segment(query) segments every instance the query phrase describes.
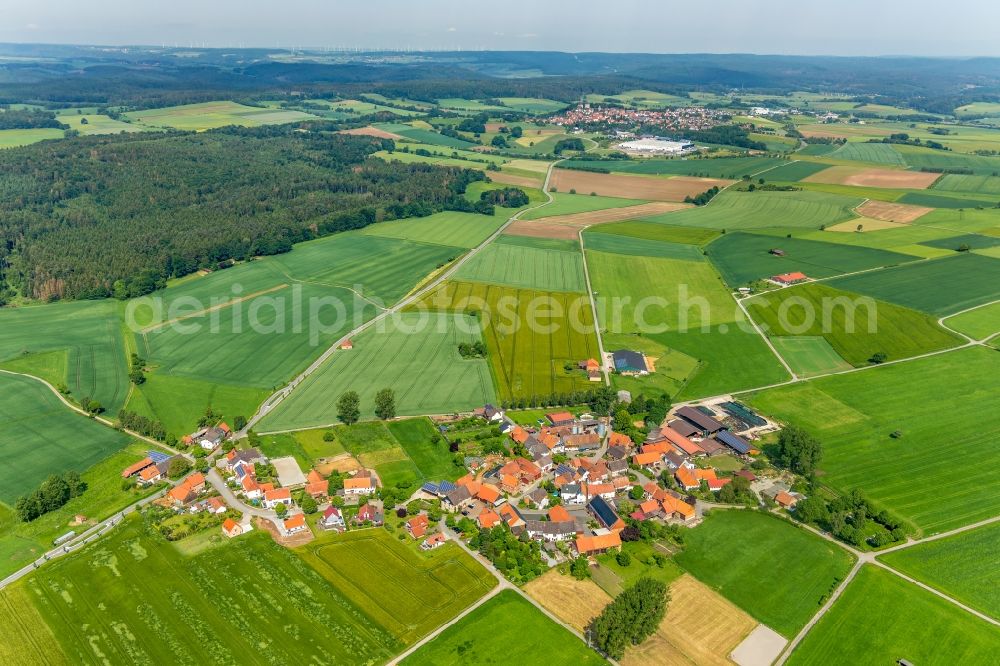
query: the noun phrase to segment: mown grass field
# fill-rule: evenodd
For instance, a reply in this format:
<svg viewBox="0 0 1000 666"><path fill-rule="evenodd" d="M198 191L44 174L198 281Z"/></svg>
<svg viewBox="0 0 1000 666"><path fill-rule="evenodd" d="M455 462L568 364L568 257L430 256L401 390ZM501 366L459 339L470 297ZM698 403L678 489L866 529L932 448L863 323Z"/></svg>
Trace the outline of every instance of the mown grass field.
<svg viewBox="0 0 1000 666"><path fill-rule="evenodd" d="M25 618L19 631L5 632L0 641L6 644L38 644L29 637L46 634L46 625L71 663L200 663L209 655L219 662L308 660L317 658L329 662L371 663L386 660L406 644L391 628L377 623L353 601L291 551L280 546L260 531L226 542L189 558L159 538L146 533L139 518L131 518L122 528L78 554L47 565L19 585L39 615ZM3 593L4 602L10 603L10 592Z"/></svg>
<svg viewBox="0 0 1000 666"><path fill-rule="evenodd" d="M1000 635L994 627L928 592L885 571L866 564L832 608L806 636L790 657L789 664L809 664L843 662L874 664L890 664L904 658L915 664L990 664L1000 650Z"/></svg>
<svg viewBox="0 0 1000 666"><path fill-rule="evenodd" d="M395 390L397 412L402 415L448 413L470 409L496 399L487 361L461 358L457 349L459 342L471 342L481 339L478 321L461 315L408 313L362 333L353 340L354 349L337 351L261 422L260 430L271 431L320 426L337 422L336 403L342 393L353 389L360 394L362 416L374 416L374 395L384 387Z"/></svg>
<svg viewBox="0 0 1000 666"><path fill-rule="evenodd" d="M914 361L830 377L756 393L747 398L754 407L786 423L797 424L814 434L823 445L820 482L841 493L861 488L871 500L908 523L916 534L930 535L1000 514L1000 497L995 491L995 470L1000 454L995 448L983 445L1000 435L1000 423L986 416L1000 407L1000 353L982 348L971 348ZM954 483L940 478L943 463ZM898 430L902 436L894 439L889 435Z"/></svg>
<svg viewBox="0 0 1000 666"><path fill-rule="evenodd" d="M500 398L540 396L588 389L593 387L581 370L564 370L566 364L597 356L598 350L589 300L584 295L515 288L467 282L448 281L423 298L415 307L448 312L461 312L474 315L480 320L488 350L488 359Z"/></svg>
<svg viewBox="0 0 1000 666"><path fill-rule="evenodd" d="M607 169L613 172L654 175L680 175L719 178L739 179L746 175L753 175L771 168L783 166L788 160L766 157L731 157L727 158L695 159L645 159L606 161L590 160L583 158L568 160L560 165L565 168L590 169Z"/></svg>
<svg viewBox="0 0 1000 666"><path fill-rule="evenodd" d="M505 590L475 610L403 661L406 666L442 666L471 664L543 663L555 666L587 666L607 663L599 655L586 647L585 643L551 620L515 591Z"/></svg>
<svg viewBox="0 0 1000 666"><path fill-rule="evenodd" d="M48 475L73 470L81 472L127 445L129 437L72 411L58 400L51 390L35 379L0 373L0 392L4 397L0 410L0 448L4 453L5 464L0 469L0 500L12 504L20 496L36 488Z"/></svg>
<svg viewBox="0 0 1000 666"><path fill-rule="evenodd" d="M648 220L675 225L702 227L730 231L772 227L816 229L856 217L852 210L863 201L857 198L819 192L737 192L728 190L715 197L709 205L652 217Z"/></svg>
<svg viewBox="0 0 1000 666"><path fill-rule="evenodd" d="M417 418L388 422L387 428L419 470L424 478L434 480L453 480L465 474L465 469L454 464L453 456L429 419L425 418Z"/></svg>
<svg viewBox="0 0 1000 666"><path fill-rule="evenodd" d="M252 127L274 124L280 124L312 119L317 117L300 111L246 106L232 101L217 101L136 111L123 114L131 123L152 128L169 128L192 131L199 131L231 125L238 125Z"/></svg>
<svg viewBox="0 0 1000 666"><path fill-rule="evenodd" d="M146 456L148 451L155 448L145 443L131 443L102 459L80 474L87 487L86 491L57 510L45 514L30 523L20 522L12 510L0 504L0 576L5 576L27 564L52 548L53 540L73 529L79 532L87 528L70 525L76 515L83 515L95 522L104 519L145 496L155 492L156 488L141 490L134 487L127 490L122 489L120 473L122 469Z"/></svg>
<svg viewBox="0 0 1000 666"><path fill-rule="evenodd" d="M994 303L974 310L953 316L946 319L945 324L949 327L978 339L984 339L1000 332L1000 303Z"/></svg>
<svg viewBox="0 0 1000 666"><path fill-rule="evenodd" d="M898 360L959 345L963 340L944 329L928 314L874 299L859 299L852 294L830 287L825 283L813 283L772 291L749 299L746 304L752 317L772 336L822 336L842 358L855 367L865 366L876 352L884 352L890 360Z"/></svg>
<svg viewBox="0 0 1000 666"><path fill-rule="evenodd" d="M119 303L111 301L81 301L14 308L3 308L0 312L0 367L36 375L57 386L65 383L75 401L87 397L97 400L113 415L124 403L129 387L126 371L126 357L118 314Z"/></svg>
<svg viewBox="0 0 1000 666"><path fill-rule="evenodd" d="M883 555L878 559L895 568L994 618L1000 618L1000 568L995 566L995 558L1000 549L1000 523L995 523L970 531Z"/></svg>
<svg viewBox="0 0 1000 666"><path fill-rule="evenodd" d="M788 638L793 637L818 610L825 599L848 572L852 564L852 557L838 546L774 516L747 510L717 510L686 535L684 550L674 557L678 564L761 622Z"/></svg>
<svg viewBox="0 0 1000 666"><path fill-rule="evenodd" d="M106 115L94 114L88 114L64 113L57 116L58 121L67 125L72 129L77 131L82 135L117 134L121 132L149 131L149 128L113 119Z"/></svg>
<svg viewBox="0 0 1000 666"><path fill-rule="evenodd" d="M807 377L851 369L851 364L844 360L823 336L775 336L771 341L780 354L798 376Z"/></svg>
<svg viewBox="0 0 1000 666"><path fill-rule="evenodd" d="M680 351L688 362L692 358L697 365L693 373L681 380L675 370L690 368L689 362L674 364L668 360L664 370L679 386L680 396L695 397L774 383L787 379L787 374L760 336L748 326L745 318L718 275L706 260L692 261L616 254L587 250L587 258L593 288L597 293L598 311L602 329L606 334L629 335L641 334L644 341L651 341L663 349ZM637 390L643 385L658 385L660 365L652 376L628 381L630 390ZM614 301L630 297L628 302Z"/></svg>
<svg viewBox="0 0 1000 666"><path fill-rule="evenodd" d="M916 260L913 256L885 250L795 238L778 238L768 235L737 232L724 235L712 242L708 248L708 255L728 284L733 287L743 286L758 279L763 279L786 272L800 271L813 278L822 278L879 267L896 265ZM779 257L771 253L771 249L779 249L785 254Z"/></svg>
<svg viewBox="0 0 1000 666"><path fill-rule="evenodd" d="M302 559L333 585L342 596L405 645L409 645L456 615L496 585L496 580L487 570L454 544L448 544L430 552L421 552L401 542L385 529L371 529L350 532L318 540L300 550Z"/></svg>
<svg viewBox="0 0 1000 666"><path fill-rule="evenodd" d="M940 316L953 313L1000 299L1000 259L970 253L929 261L920 262L879 271L844 277L830 281L829 285L841 289L862 294Z"/></svg>
<svg viewBox="0 0 1000 666"><path fill-rule="evenodd" d="M565 251L530 247L519 241L505 242L505 236L487 246L462 266L454 275L457 280L479 282L513 287L572 292L586 292L582 256L577 248Z"/></svg>
<svg viewBox="0 0 1000 666"><path fill-rule="evenodd" d="M40 128L36 129L16 129L0 130L0 149L11 148L18 147L35 143L45 140L60 139L64 137L64 130L55 128Z"/></svg>
<svg viewBox="0 0 1000 666"><path fill-rule="evenodd" d="M413 218L380 223L369 226L362 232L366 235L386 237L463 248L471 248L480 244L503 223L505 218L450 211L446 211L422 218Z"/></svg>

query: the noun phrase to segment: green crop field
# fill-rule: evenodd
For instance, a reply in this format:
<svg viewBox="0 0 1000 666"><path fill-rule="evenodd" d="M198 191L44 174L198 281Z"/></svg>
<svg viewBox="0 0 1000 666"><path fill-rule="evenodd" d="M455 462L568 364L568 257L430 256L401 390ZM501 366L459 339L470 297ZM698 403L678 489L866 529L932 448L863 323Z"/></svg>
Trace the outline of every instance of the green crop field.
<svg viewBox="0 0 1000 666"><path fill-rule="evenodd" d="M720 235L716 230L634 221L603 224L587 229L587 235L602 234L625 236L658 241L703 246Z"/></svg>
<svg viewBox="0 0 1000 666"><path fill-rule="evenodd" d="M81 477L86 484L86 491L57 510L49 512L28 523L19 522L13 511L0 504L0 576L7 576L51 549L53 541L72 529L79 532L86 528L70 525L77 515L83 515L96 522L109 516L157 490L156 488L140 489L134 486L129 489L123 489L120 474L121 470L146 456L149 450L155 448L145 443L133 443L121 448L82 472ZM88 428L76 434L91 444L95 442ZM61 471L53 466L51 472Z"/></svg>
<svg viewBox="0 0 1000 666"><path fill-rule="evenodd" d="M366 235L379 236L463 248L471 248L480 244L488 237L506 220L500 216L495 217L459 212L446 211L422 218L413 218L380 223L369 226L362 232Z"/></svg>
<svg viewBox="0 0 1000 666"><path fill-rule="evenodd" d="M960 192L971 192L981 194L1000 195L1000 177L984 175L967 175L949 174L944 176L933 185L933 190Z"/></svg>
<svg viewBox="0 0 1000 666"><path fill-rule="evenodd" d="M704 227L731 231L772 227L816 229L856 217L852 209L861 204L863 199L819 192L798 191L794 192L747 192L725 191L720 194L708 205L647 218L652 221L685 226Z"/></svg>
<svg viewBox="0 0 1000 666"><path fill-rule="evenodd" d="M578 250L570 251L553 250L495 241L486 247L462 266L455 274L456 279L514 287L542 289L571 292L582 292L586 290L582 256Z"/></svg>
<svg viewBox="0 0 1000 666"><path fill-rule="evenodd" d="M622 198L601 196L591 196L587 194L552 193L554 201L546 206L525 212L520 219L531 220L546 217L581 213L612 208L620 208L646 203L642 200L634 200Z"/></svg>
<svg viewBox="0 0 1000 666"><path fill-rule="evenodd" d="M612 334L630 335L641 333L644 339L652 340L663 350L676 350L697 364L696 371L683 381L675 372L671 373L673 380L680 380L680 396L696 397L775 383L788 378L780 363L757 333L747 326L745 318L720 278L708 262L621 255L587 250L587 259L593 287L597 295L599 317L603 331ZM629 383L657 385L656 372L650 378L639 378ZM690 369L690 363L676 363L676 369ZM631 298L617 307L615 299Z"/></svg>
<svg viewBox="0 0 1000 666"><path fill-rule="evenodd" d="M797 155L810 156L818 157L819 156L827 156L836 151L839 147L832 144L809 144L797 151Z"/></svg>
<svg viewBox="0 0 1000 666"><path fill-rule="evenodd" d="M977 195L979 198L973 198L971 194L961 193L953 193L942 191L928 190L924 191L907 193L897 199L899 203L936 208L964 209L966 208L993 207L998 203L987 195Z"/></svg>
<svg viewBox="0 0 1000 666"><path fill-rule="evenodd" d="M994 470L1000 462L1000 450L982 445L1000 436L1000 422L984 416L1000 408L1000 354L984 348L971 348L904 363L812 380L805 383L772 389L749 396L748 401L761 412L811 431L823 445L820 482L843 494L858 487L874 502L906 521L917 534L930 535L1000 514L1000 496L994 490ZM947 469L956 483L941 482L941 442L947 442ZM889 437L898 430L899 438Z"/></svg>
<svg viewBox="0 0 1000 666"><path fill-rule="evenodd" d="M586 647L585 643L551 620L517 592L506 589L463 618L403 661L405 666L461 666L467 664L483 664L542 663L552 666L587 666L607 663L599 655Z"/></svg>
<svg viewBox="0 0 1000 666"><path fill-rule="evenodd" d="M465 474L465 469L455 465L454 458L447 445L440 437L430 420L422 418L388 422L388 429L417 468L423 478L433 480L454 480Z"/></svg>
<svg viewBox="0 0 1000 666"><path fill-rule="evenodd" d="M456 149L472 149L476 144L462 139L446 136L430 129L417 128L412 125L397 123L375 123L374 126L385 131L401 136L413 142Z"/></svg>
<svg viewBox="0 0 1000 666"><path fill-rule="evenodd" d="M737 232L723 235L709 245L707 254L730 286L735 287L746 285L756 280L787 272L800 271L812 278L823 278L858 271L910 262L916 260L913 256L874 248L837 244L797 238L778 238L768 235ZM780 249L784 256L777 256L771 253L771 249Z"/></svg>
<svg viewBox="0 0 1000 666"><path fill-rule="evenodd" d="M729 157L727 158L692 159L651 159L600 161L583 158L568 160L560 165L565 168L592 169L606 169L614 172L653 175L680 175L738 179L746 175L752 175L789 163L786 159L765 157Z"/></svg>
<svg viewBox="0 0 1000 666"><path fill-rule="evenodd" d="M481 339L477 322L467 317L451 314L408 313L367 330L353 340L354 348L336 352L294 392L262 421L261 430L270 431L319 426L337 422L336 403L342 393L349 390L357 391L361 397L362 415L369 417L374 414L374 394L384 387L395 390L397 413L404 415L448 413L472 408L496 400L487 364L481 360L465 360L460 357L457 347L460 342L471 342Z"/></svg>
<svg viewBox="0 0 1000 666"><path fill-rule="evenodd" d="M769 170L759 176L768 181L793 182L797 182L825 169L830 165L824 163L807 161L794 161L787 164Z"/></svg>
<svg viewBox="0 0 1000 666"><path fill-rule="evenodd" d="M993 175L1000 171L1000 157L990 157L952 151L945 151L913 146L901 145L893 147L900 152L908 165L915 169L927 168L934 169L942 169L955 168L970 169L975 175Z"/></svg>
<svg viewBox="0 0 1000 666"><path fill-rule="evenodd" d="M317 117L300 111L245 106L231 101L218 101L129 112L122 115L131 123L152 128L169 128L192 131L199 131L232 125L255 127L264 125L288 123L312 119Z"/></svg>
<svg viewBox="0 0 1000 666"><path fill-rule="evenodd" d="M793 637L819 609L820 605L851 568L853 558L840 547L774 516L753 511L720 510L712 512L703 524L687 533L684 548L675 558L678 564L761 622L788 638Z"/></svg>
<svg viewBox="0 0 1000 666"><path fill-rule="evenodd" d="M40 128L38 129L16 129L0 130L0 149L19 147L35 143L46 140L59 139L64 138L64 130L53 128Z"/></svg>
<svg viewBox="0 0 1000 666"><path fill-rule="evenodd" d="M969 253L935 260L918 262L894 268L838 278L829 282L830 286L867 295L901 305L941 316L953 313L1000 299L1000 259Z"/></svg>
<svg viewBox="0 0 1000 666"><path fill-rule="evenodd" d="M126 369L126 356L118 313L119 304L113 301L81 301L25 307L0 309L0 367L39 376L54 385L65 384L76 401L88 396L100 402L109 413L115 414L124 403L129 387Z"/></svg>
<svg viewBox="0 0 1000 666"><path fill-rule="evenodd" d="M830 154L831 158L887 165L906 166L907 162L892 144L874 143L848 142Z"/></svg>
<svg viewBox="0 0 1000 666"><path fill-rule="evenodd" d="M150 128L113 119L106 115L65 113L57 116L57 120L84 135L115 134L122 132L148 131ZM83 123L84 119L88 122Z"/></svg>
<svg viewBox="0 0 1000 666"><path fill-rule="evenodd" d="M949 317L945 322L948 327L954 329L978 339L984 339L994 335L1000 333L1000 303L993 303L976 309Z"/></svg>
<svg viewBox="0 0 1000 666"><path fill-rule="evenodd" d="M905 573L994 618L1000 617L1000 568L996 567L995 556L1000 550L1000 522L939 540L922 544L880 556L879 559L896 569Z"/></svg>
<svg viewBox="0 0 1000 666"><path fill-rule="evenodd" d="M885 571L866 564L831 609L806 636L790 657L788 664L844 663L891 664L902 658L914 664L992 664L1000 650L1000 632L987 623L924 590Z"/></svg>
<svg viewBox="0 0 1000 666"><path fill-rule="evenodd" d="M752 298L747 303L751 315L773 336L822 336L844 360L856 367L864 366L875 353L884 352L890 360L897 360L956 346L962 342L958 337L939 326L935 319L921 312L889 303L859 298L852 294L830 287L825 283L813 283L769 292Z"/></svg>
<svg viewBox="0 0 1000 666"><path fill-rule="evenodd" d="M943 238L939 238L921 242L920 244L932 247L957 251L963 250L970 250L983 249L1000 246L1000 237L989 236L980 234L975 234L970 233L956 236L950 236Z"/></svg>
<svg viewBox="0 0 1000 666"><path fill-rule="evenodd" d="M633 256L655 257L684 260L698 262L702 257L702 251L698 246L652 240L621 235L585 233L584 237L586 250L589 250Z"/></svg>
<svg viewBox="0 0 1000 666"><path fill-rule="evenodd" d="M506 107L529 114L547 114L554 113L566 107L566 103L555 100L540 98L505 97L500 99Z"/></svg>
<svg viewBox="0 0 1000 666"><path fill-rule="evenodd" d="M448 544L428 553L420 552L405 545L384 529L354 531L315 541L301 551L303 559L336 588L340 594L405 645L409 645L452 618L496 585L496 579L485 569L456 545Z"/></svg>
<svg viewBox="0 0 1000 666"><path fill-rule="evenodd" d="M129 440L128 436L91 420L70 410L43 383L31 378L0 373L0 392L4 397L0 415L0 447L4 452L6 464L0 467L0 500L12 505L16 498L34 489L50 474L73 470L81 472L126 445Z"/></svg>
<svg viewBox="0 0 1000 666"><path fill-rule="evenodd" d="M828 341L823 336L775 336L771 341L780 354L798 376L806 377L851 369L851 365L841 357Z"/></svg>
<svg viewBox="0 0 1000 666"><path fill-rule="evenodd" d="M35 625L19 624L17 632L5 633L0 641L23 641L24 637L51 631L71 663L199 663L208 655L219 662L308 660L320 659L326 662L372 663L388 659L406 644L394 627L380 625L344 592L304 563L295 553L274 543L266 534L257 532L220 544L189 558L157 536L147 534L139 518L133 518L115 532L76 555L49 564L20 585L36 610Z"/></svg>
<svg viewBox="0 0 1000 666"><path fill-rule="evenodd" d="M472 314L480 319L488 349L488 360L501 398L541 396L589 389L594 387L580 370L564 370L564 365L599 355L589 300L584 295L521 289L476 283L450 281L443 284L413 307Z"/></svg>

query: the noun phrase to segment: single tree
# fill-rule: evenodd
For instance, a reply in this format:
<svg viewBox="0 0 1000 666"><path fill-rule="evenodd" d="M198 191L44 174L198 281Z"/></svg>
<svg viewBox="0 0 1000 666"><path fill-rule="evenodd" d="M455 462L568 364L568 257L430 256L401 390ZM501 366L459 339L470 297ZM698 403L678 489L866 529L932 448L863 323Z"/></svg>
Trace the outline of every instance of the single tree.
<svg viewBox="0 0 1000 666"><path fill-rule="evenodd" d="M375 413L380 419L387 420L393 418L396 414L395 394L393 390L389 388L379 390L375 397Z"/></svg>
<svg viewBox="0 0 1000 666"><path fill-rule="evenodd" d="M350 425L358 421L360 414L360 401L358 393L354 391L347 391L340 396L337 405L337 411L339 420L345 424Z"/></svg>

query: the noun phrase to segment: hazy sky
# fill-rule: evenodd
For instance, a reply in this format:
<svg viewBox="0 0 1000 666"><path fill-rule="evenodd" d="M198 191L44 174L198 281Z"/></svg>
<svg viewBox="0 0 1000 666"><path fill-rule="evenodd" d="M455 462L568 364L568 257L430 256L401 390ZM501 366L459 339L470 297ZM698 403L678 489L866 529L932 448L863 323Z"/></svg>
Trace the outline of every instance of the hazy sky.
<svg viewBox="0 0 1000 666"><path fill-rule="evenodd" d="M993 0L950 0L944 3L922 0L772 0L766 3L743 0L600 0L503 0L499 2L437 0L115 0L0 0L0 41L121 45L125 44L288 47L299 46L381 48L676 52L737 52L854 55L999 55L1000 2Z"/></svg>

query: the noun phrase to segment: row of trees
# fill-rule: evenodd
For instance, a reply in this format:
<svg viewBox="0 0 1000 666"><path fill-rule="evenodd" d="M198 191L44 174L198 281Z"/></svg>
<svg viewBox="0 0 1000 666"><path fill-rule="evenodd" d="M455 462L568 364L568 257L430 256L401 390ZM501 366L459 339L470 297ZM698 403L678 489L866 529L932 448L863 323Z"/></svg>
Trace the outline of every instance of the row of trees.
<svg viewBox="0 0 1000 666"><path fill-rule="evenodd" d="M689 195L685 197L684 202L692 204L696 206L702 206L708 203L719 193L720 189L718 186L713 186L707 190L693 197Z"/></svg>
<svg viewBox="0 0 1000 666"><path fill-rule="evenodd" d="M340 421L348 425L355 423L360 419L360 395L355 391L348 391L340 395L337 404L337 414ZM378 391L374 398L374 410L377 417L384 420L394 418L396 414L395 392L389 388L385 388Z"/></svg>
<svg viewBox="0 0 1000 666"><path fill-rule="evenodd" d="M47 513L60 508L73 498L79 496L86 490L87 486L76 471L70 471L60 475L51 475L34 491L17 499L14 508L21 522L30 522Z"/></svg>
<svg viewBox="0 0 1000 666"><path fill-rule="evenodd" d="M157 440L166 442L168 438L164 425L159 421L134 412L123 409L118 412L118 421L122 428L126 429Z"/></svg>

